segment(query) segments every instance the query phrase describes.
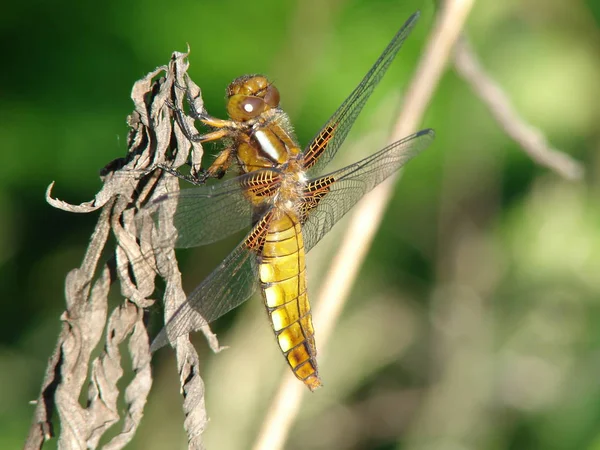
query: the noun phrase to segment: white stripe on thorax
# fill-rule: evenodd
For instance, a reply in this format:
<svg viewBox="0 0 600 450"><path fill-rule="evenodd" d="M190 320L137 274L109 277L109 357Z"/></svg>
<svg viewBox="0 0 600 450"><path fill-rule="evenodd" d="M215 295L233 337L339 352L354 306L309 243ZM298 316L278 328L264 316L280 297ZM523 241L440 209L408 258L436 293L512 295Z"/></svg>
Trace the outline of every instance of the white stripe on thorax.
<svg viewBox="0 0 600 450"><path fill-rule="evenodd" d="M271 141L266 133L262 130L255 131L255 136L258 142L265 153L274 161L279 161L279 154L277 150Z"/></svg>

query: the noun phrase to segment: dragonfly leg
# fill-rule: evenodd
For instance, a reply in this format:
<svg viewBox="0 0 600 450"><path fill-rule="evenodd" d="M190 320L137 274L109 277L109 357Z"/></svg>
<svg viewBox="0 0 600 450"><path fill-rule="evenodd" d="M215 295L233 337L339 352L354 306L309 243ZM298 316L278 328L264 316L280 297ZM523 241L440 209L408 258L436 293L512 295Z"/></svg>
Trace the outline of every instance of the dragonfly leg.
<svg viewBox="0 0 600 450"><path fill-rule="evenodd" d="M211 165L205 172L203 175L205 180L208 178L215 178L219 179L223 177L229 168L232 162L234 157L234 153L232 148L226 148L220 152L217 157Z"/></svg>
<svg viewBox="0 0 600 450"><path fill-rule="evenodd" d="M192 140L195 142L200 142L200 143L218 140L228 136L230 134L229 130L225 129L220 129L204 134L199 134L192 136L190 140Z"/></svg>
<svg viewBox="0 0 600 450"><path fill-rule="evenodd" d="M187 94L187 100L190 110L190 116L195 119L200 121L206 125L215 128L234 128L238 125L234 121L228 120L224 120L220 119L210 116L204 107L200 112L195 106L194 99L188 89ZM183 112L179 109L180 113Z"/></svg>
<svg viewBox="0 0 600 450"><path fill-rule="evenodd" d="M174 105L170 105L174 112L176 121L186 137L188 139L193 142L199 142L199 143L217 140L222 138L230 134L230 130L228 128L228 123L224 124L220 123L228 121L221 121L218 119L214 119L209 116L203 116L207 118L198 119L204 123L214 128L221 128L218 130L203 134L197 133L191 128L185 120L185 114L183 110ZM219 127L215 124L221 125Z"/></svg>
<svg viewBox="0 0 600 450"><path fill-rule="evenodd" d="M181 173L172 167L165 164L159 163L154 167L162 170L178 178L186 181L198 186L204 184L207 178L204 171L198 176L186 175Z"/></svg>
<svg viewBox="0 0 600 450"><path fill-rule="evenodd" d="M158 164L146 172L150 172L158 168L178 178L198 186L205 184L206 180L210 178L215 178L219 179L224 176L232 162L233 156L233 149L228 148L220 152L218 156L208 169L202 171L196 176L183 174L167 164Z"/></svg>

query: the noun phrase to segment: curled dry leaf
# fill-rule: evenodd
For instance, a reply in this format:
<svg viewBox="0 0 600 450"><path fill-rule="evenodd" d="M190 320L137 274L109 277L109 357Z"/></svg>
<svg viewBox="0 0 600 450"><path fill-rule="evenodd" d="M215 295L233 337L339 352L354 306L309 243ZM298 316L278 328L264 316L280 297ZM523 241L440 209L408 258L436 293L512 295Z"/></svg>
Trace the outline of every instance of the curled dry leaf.
<svg viewBox="0 0 600 450"><path fill-rule="evenodd" d="M188 141L173 120L172 105L182 108L186 86L192 95L196 107L202 108L201 90L187 77L187 53L175 52L168 66L162 66L135 83L131 95L136 109L129 117L128 153L125 157L112 161L102 171L103 186L93 200L76 205L51 197L54 182L47 188L46 197L51 206L71 212L84 213L101 209L100 216L81 266L71 271L66 278L66 309L61 317L63 325L53 353L49 361L25 448L40 448L53 434L51 419L55 407L61 420L60 448L96 448L103 433L120 420L123 428L105 447L113 449L122 448L132 439L143 415L143 410L152 382L150 367L151 356L144 309L152 305L156 274L162 277L166 285L164 300L166 314L176 309L186 299L173 248L176 232L172 220L176 205L161 201L154 221L144 213L153 200L167 192L177 191L179 186L177 178L151 170L159 164L167 164L175 168L190 161L193 173L199 170L202 153L202 145ZM202 448L201 435L207 423L203 385L198 368L198 355L186 335L174 342L184 398L185 427L187 431L190 448ZM117 406L119 392L117 384L123 373L119 344L126 342L134 373L123 394L127 407L123 418ZM111 282L119 280L125 301L109 314L108 297ZM100 258L112 229L117 244L113 264L100 264ZM220 347L214 334L206 327L204 331L212 348L217 351ZM104 333L106 337L106 343L100 355L92 359L92 354ZM82 407L79 400L86 385L88 404ZM192 119L185 118L193 127Z"/></svg>

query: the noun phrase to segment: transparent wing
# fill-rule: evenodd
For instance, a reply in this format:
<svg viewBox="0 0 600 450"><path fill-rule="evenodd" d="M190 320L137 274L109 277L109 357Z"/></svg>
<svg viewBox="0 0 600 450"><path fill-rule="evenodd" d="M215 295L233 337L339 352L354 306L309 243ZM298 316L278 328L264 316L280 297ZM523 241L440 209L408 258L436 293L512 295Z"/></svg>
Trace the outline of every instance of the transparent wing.
<svg viewBox="0 0 600 450"><path fill-rule="evenodd" d="M308 252L333 226L342 217L368 192L395 172L423 150L431 143L434 137L434 130L426 129L407 137L388 146L376 153L358 162L319 178L310 181L307 190L306 202L314 204L307 211L307 217L303 224L304 243ZM316 200L311 191L324 193Z"/></svg>
<svg viewBox="0 0 600 450"><path fill-rule="evenodd" d="M329 120L305 150L305 167L310 170L308 174L312 177L320 174L324 168L332 159L343 142L366 102L394 59L421 14L417 12L411 16L397 33L376 62L360 83Z"/></svg>
<svg viewBox="0 0 600 450"><path fill-rule="evenodd" d="M255 180L260 179L262 188L276 189L279 181L265 182L265 178L274 179L275 171L271 170L260 170L212 185L185 189L178 192L163 195L152 203L151 208L163 202L173 201L177 205L174 217L174 224L178 232L178 237L175 244L175 248L185 248L205 245L222 239L238 231L251 226L255 215L260 209L253 205L244 193L254 184ZM269 197L265 196L265 203L268 207Z"/></svg>
<svg viewBox="0 0 600 450"><path fill-rule="evenodd" d="M241 304L253 294L258 279L256 253L247 247L245 238L222 263L190 294L186 300L177 310L165 326L159 333L151 345L151 351L154 351L169 343L169 339L174 339L180 336L197 330L220 317Z"/></svg>

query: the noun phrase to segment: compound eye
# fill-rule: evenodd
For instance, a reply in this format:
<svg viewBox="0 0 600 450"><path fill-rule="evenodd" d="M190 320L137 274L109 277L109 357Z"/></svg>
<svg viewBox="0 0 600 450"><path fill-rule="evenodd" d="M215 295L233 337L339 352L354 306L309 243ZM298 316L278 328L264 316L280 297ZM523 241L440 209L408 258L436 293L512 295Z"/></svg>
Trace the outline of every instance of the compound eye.
<svg viewBox="0 0 600 450"><path fill-rule="evenodd" d="M270 84L266 90L266 92L264 98L265 103L270 106L270 107L275 108L279 106L280 99L280 95L278 90L275 86L271 85Z"/></svg>
<svg viewBox="0 0 600 450"><path fill-rule="evenodd" d="M260 114L264 109L264 103L263 99L257 97L253 97L249 96L240 103L241 109L250 116L256 116Z"/></svg>
<svg viewBox="0 0 600 450"><path fill-rule="evenodd" d="M230 97L227 107L231 119L244 121L249 120L258 116L265 110L265 104L262 98L237 94Z"/></svg>

